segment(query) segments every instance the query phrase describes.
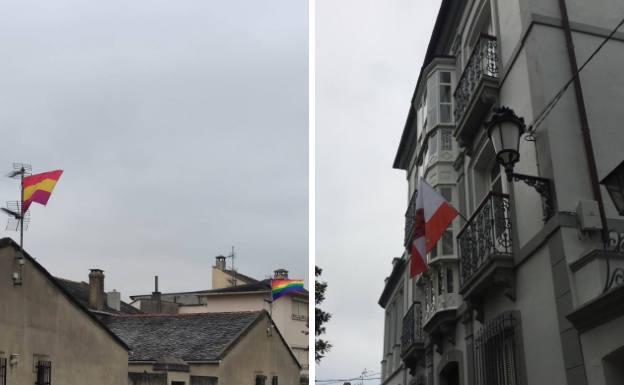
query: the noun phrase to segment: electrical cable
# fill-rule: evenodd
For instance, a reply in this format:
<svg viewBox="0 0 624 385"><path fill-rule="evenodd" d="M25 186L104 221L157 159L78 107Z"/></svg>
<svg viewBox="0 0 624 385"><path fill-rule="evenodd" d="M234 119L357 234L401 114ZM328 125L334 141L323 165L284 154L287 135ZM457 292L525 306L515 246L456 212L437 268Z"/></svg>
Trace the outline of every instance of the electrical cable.
<svg viewBox="0 0 624 385"><path fill-rule="evenodd" d="M620 27L624 24L624 18L620 22L604 40L593 52L583 64L579 68L576 72L564 85L546 105L542 111L537 116L528 128L529 136L532 137L532 135L552 110L572 83L576 80L580 73L604 46L607 42L611 40Z"/></svg>

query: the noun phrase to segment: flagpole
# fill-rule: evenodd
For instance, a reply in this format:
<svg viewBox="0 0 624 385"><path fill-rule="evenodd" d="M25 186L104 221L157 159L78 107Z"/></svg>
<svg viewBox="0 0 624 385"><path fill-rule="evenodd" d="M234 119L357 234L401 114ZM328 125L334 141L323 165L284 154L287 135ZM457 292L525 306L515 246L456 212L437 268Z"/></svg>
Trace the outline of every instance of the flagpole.
<svg viewBox="0 0 624 385"><path fill-rule="evenodd" d="M22 165L20 172L21 171L20 194L20 247L23 252L23 230L25 213L24 210L24 179L25 169Z"/></svg>

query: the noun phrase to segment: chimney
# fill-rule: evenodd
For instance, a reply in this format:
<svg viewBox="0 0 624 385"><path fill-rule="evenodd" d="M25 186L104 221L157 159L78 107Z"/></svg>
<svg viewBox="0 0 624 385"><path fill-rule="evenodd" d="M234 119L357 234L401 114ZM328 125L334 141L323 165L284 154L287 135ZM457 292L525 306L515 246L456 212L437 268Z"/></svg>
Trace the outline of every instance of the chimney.
<svg viewBox="0 0 624 385"><path fill-rule="evenodd" d="M219 270L224 271L226 268L226 257L221 255L220 255L216 257L216 266Z"/></svg>
<svg viewBox="0 0 624 385"><path fill-rule="evenodd" d="M274 271L274 279L278 279L287 280L288 278L288 270L284 269L278 269Z"/></svg>
<svg viewBox="0 0 624 385"><path fill-rule="evenodd" d="M113 290L113 291L106 294L106 298L107 306L117 311L121 311L121 297L120 293L115 290Z"/></svg>
<svg viewBox="0 0 624 385"><path fill-rule="evenodd" d="M155 308L155 312L159 314L162 312L161 296L161 292L158 291L158 276L155 276L155 290L152 294L152 298L151 298L154 303Z"/></svg>
<svg viewBox="0 0 624 385"><path fill-rule="evenodd" d="M100 311L104 309L104 277L103 270L97 269L90 269L89 280L89 307L96 310Z"/></svg>

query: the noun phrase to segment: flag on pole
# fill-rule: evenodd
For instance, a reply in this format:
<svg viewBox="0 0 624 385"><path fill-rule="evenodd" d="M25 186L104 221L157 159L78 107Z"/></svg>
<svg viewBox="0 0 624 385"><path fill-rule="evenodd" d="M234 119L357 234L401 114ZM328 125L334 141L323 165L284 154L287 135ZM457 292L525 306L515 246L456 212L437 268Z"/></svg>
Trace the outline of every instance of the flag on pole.
<svg viewBox="0 0 624 385"><path fill-rule="evenodd" d="M451 222L458 216L458 212L430 185L423 178L419 178L418 193L416 200L416 214L413 239L411 247L411 259L410 276L413 277L428 270L428 265L426 259L426 254L430 252L444 233Z"/></svg>
<svg viewBox="0 0 624 385"><path fill-rule="evenodd" d="M23 208L22 212L26 213L31 203L34 202L46 205L57 182L60 178L63 171L61 170L52 171L28 176L23 178Z"/></svg>
<svg viewBox="0 0 624 385"><path fill-rule="evenodd" d="M301 292L305 292L303 280L271 280L272 297L273 301L287 294L292 293Z"/></svg>

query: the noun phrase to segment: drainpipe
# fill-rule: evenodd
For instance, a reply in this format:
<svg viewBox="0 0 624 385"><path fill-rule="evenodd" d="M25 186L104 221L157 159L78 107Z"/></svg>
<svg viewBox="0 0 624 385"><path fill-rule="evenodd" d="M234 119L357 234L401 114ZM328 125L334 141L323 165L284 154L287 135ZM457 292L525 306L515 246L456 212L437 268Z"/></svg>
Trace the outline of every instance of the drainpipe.
<svg viewBox="0 0 624 385"><path fill-rule="evenodd" d="M598 204L602 227L602 240L605 248L609 241L608 229L603 199L601 194L595 157L590 132L589 125L581 83L580 76L574 76L574 87L577 105L581 122L581 129L585 150L591 185L594 197ZM564 31L570 65L573 76L578 72L578 67L568 15L567 8L565 0L558 0L562 19L562 26Z"/></svg>

